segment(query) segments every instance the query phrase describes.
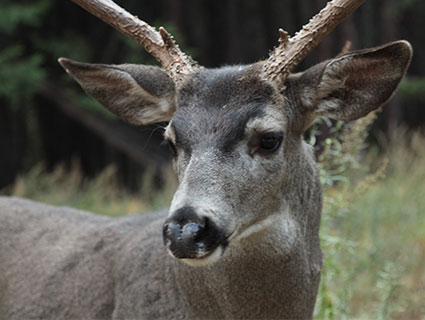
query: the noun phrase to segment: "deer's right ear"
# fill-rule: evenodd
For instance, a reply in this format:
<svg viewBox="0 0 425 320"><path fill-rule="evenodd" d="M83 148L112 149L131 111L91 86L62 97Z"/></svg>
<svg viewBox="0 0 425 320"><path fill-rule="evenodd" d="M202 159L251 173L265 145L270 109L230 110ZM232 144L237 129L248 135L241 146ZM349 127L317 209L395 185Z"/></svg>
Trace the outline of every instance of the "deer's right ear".
<svg viewBox="0 0 425 320"><path fill-rule="evenodd" d="M128 64L118 65L93 64L77 62L66 58L60 58L59 62L62 66L81 86L87 93L120 118L132 124L139 125L143 125L166 121L170 121L175 109L175 85L164 70L158 67Z"/></svg>

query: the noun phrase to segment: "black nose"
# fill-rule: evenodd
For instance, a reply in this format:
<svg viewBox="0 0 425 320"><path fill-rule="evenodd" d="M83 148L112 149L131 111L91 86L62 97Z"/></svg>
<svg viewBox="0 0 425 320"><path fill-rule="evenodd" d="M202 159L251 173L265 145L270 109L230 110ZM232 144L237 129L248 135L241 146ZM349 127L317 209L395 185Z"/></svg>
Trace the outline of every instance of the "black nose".
<svg viewBox="0 0 425 320"><path fill-rule="evenodd" d="M206 255L214 250L223 240L222 234L213 222L209 218L199 216L195 211L193 207L188 206L180 209L173 213L165 222L163 226L163 237L164 243L176 258L184 259L185 258L199 258Z"/></svg>

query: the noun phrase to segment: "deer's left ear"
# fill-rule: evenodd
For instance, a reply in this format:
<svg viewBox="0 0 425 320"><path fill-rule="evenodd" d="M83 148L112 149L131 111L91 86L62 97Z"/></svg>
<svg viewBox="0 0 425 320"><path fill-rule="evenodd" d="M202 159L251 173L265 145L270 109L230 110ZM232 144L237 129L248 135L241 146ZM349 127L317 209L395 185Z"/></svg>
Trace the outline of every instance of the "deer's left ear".
<svg viewBox="0 0 425 320"><path fill-rule="evenodd" d="M298 98L303 112L315 116L324 115L337 120L351 121L363 117L383 104L391 97L405 73L412 55L411 45L406 41L397 41L375 48L349 53L321 63L294 77L289 86L295 85Z"/></svg>

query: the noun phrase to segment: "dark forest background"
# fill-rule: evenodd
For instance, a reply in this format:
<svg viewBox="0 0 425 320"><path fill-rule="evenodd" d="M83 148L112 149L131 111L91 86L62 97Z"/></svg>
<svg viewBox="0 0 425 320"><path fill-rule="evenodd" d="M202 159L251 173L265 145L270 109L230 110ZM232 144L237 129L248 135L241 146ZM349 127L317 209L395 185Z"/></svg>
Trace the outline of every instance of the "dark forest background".
<svg viewBox="0 0 425 320"><path fill-rule="evenodd" d="M25 172L38 163L43 163L49 171L61 162L69 166L77 161L86 176L94 176L111 163L115 164L124 185L130 188L137 188L141 172L149 168L161 182L162 169L169 161L168 149L160 146L162 130L160 126L141 128L132 127L121 122L85 94L57 63L57 59L63 56L82 61L104 63L156 63L138 44L126 38L70 1L37 0L27 1L0 0L0 189L12 183L18 174ZM116 2L155 27L163 25L173 34L182 48L204 66L215 67L225 64L251 63L264 58L277 43L279 26L293 34L326 4L326 0L216 0L157 0L153 1L124 0ZM425 34L425 0L367 0L364 4L313 51L299 66L300 70L339 54L346 40L352 41L352 49L371 47L402 38L410 41L414 49L414 56L407 76L396 95L379 115L372 131L371 139L377 143L382 136L389 137L396 127L402 125L414 130L425 126Z"/></svg>

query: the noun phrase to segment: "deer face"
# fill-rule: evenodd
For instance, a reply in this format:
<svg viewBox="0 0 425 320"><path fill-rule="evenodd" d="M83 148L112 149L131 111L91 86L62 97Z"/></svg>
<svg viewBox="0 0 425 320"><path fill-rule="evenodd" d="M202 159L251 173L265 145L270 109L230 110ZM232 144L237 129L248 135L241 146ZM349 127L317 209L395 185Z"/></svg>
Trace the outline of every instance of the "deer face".
<svg viewBox="0 0 425 320"><path fill-rule="evenodd" d="M160 68L130 65L97 65L78 63L64 58L60 62L87 92L120 117L134 124L168 121L165 137L174 153L174 165L180 184L172 202L168 219L164 223L163 231L164 243L172 255L193 265L206 264L217 260L225 254L226 248L249 243L250 238L263 237L274 231L287 235L282 238L289 251L298 232L310 211L320 212L320 197L316 194L307 199L304 195L320 192L310 149L302 140L302 135L317 115L325 115L340 120L353 120L364 116L384 103L393 93L405 72L411 57L411 47L407 42L399 41L381 47L350 53L319 64L302 73L291 75L286 80L283 93L263 75L261 63L243 67L228 67L214 70L198 69L177 87ZM292 207L302 208L295 214L290 211Z"/></svg>
<svg viewBox="0 0 425 320"><path fill-rule="evenodd" d="M180 185L171 204L170 215L164 225L164 237L165 243L172 254L192 264L214 260L231 242L249 232L251 226L258 225L268 217L282 211L284 206L281 193L289 184L293 145L300 144L300 136L292 133L288 123L288 115L285 111L285 99L266 81L261 80L254 68L233 67L215 70L202 70L187 82L177 93L177 109L164 134L174 153L174 166L179 178Z"/></svg>

